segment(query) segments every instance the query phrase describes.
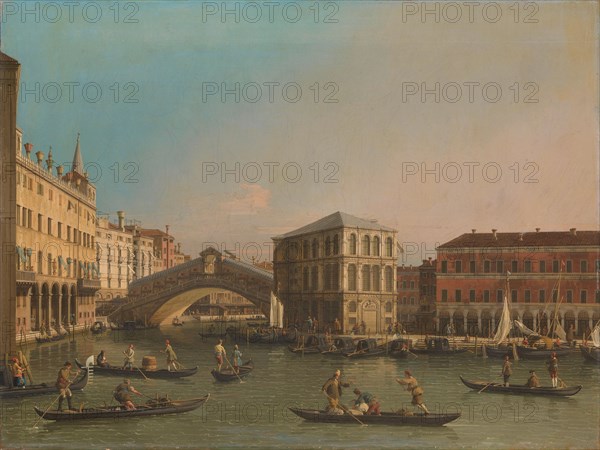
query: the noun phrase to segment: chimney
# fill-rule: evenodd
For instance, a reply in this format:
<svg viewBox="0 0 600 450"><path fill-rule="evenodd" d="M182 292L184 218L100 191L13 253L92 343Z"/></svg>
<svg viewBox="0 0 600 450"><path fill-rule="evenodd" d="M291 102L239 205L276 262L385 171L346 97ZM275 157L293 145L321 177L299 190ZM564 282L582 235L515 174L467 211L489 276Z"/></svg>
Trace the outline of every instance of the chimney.
<svg viewBox="0 0 600 450"><path fill-rule="evenodd" d="M37 153L36 151L37 161L37 162L40 167L43 161L44 155L45 154L41 151L38 151Z"/></svg>
<svg viewBox="0 0 600 450"><path fill-rule="evenodd" d="M535 229L537 234L538 233L540 232L540 228L539 227Z"/></svg>
<svg viewBox="0 0 600 450"><path fill-rule="evenodd" d="M124 230L124 226L125 212L123 211L117 211L118 221L118 226L123 232Z"/></svg>
<svg viewBox="0 0 600 450"><path fill-rule="evenodd" d="M63 173L63 167L62 165L58 165L56 168L57 175L60 179L62 177Z"/></svg>
<svg viewBox="0 0 600 450"><path fill-rule="evenodd" d="M576 228L570 228L570 230L569 230L571 235L575 236L577 235L576 230Z"/></svg>
<svg viewBox="0 0 600 450"><path fill-rule="evenodd" d="M492 229L492 232L494 240L497 240L497 233L496 235L497 229Z"/></svg>
<svg viewBox="0 0 600 450"><path fill-rule="evenodd" d="M471 230L473 235L474 234L476 233L476 229L473 229Z"/></svg>
<svg viewBox="0 0 600 450"><path fill-rule="evenodd" d="M523 241L523 233L521 233L523 232L519 233L519 241Z"/></svg>
<svg viewBox="0 0 600 450"><path fill-rule="evenodd" d="M23 146L25 147L26 155L28 159L31 159L30 155L33 148L33 144L29 143L27 143Z"/></svg>

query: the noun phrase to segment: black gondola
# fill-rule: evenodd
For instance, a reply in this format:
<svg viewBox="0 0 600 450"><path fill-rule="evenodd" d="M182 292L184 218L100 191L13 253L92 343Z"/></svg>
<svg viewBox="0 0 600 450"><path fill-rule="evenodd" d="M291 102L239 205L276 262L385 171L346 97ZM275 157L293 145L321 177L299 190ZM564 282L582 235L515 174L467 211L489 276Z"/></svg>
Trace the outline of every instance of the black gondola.
<svg viewBox="0 0 600 450"><path fill-rule="evenodd" d="M512 343L508 346L491 347L485 346L485 352L488 357L499 358L503 358L508 355L512 360L513 356L513 352Z"/></svg>
<svg viewBox="0 0 600 450"><path fill-rule="evenodd" d="M521 395L539 395L559 397L562 396L571 396L577 394L582 389L581 385L570 387L559 388L545 387L531 388L527 386L511 385L507 387L500 383L491 383L483 381L469 381L460 376L461 381L468 387L474 390L486 392L514 394Z"/></svg>
<svg viewBox="0 0 600 450"><path fill-rule="evenodd" d="M344 356L352 358L367 357L373 356L377 356L385 354L385 348L378 344L376 339L372 338L368 338L364 339L359 339L356 343L355 348L351 351L342 353Z"/></svg>
<svg viewBox="0 0 600 450"><path fill-rule="evenodd" d="M42 337L40 336L36 336L36 341L39 343L44 343L55 342L60 341L64 339L68 336L68 332L63 334L59 334L52 336L46 336Z"/></svg>
<svg viewBox="0 0 600 450"><path fill-rule="evenodd" d="M100 321L96 321L90 328L91 333L94 334L101 334L107 330L105 323Z"/></svg>
<svg viewBox="0 0 600 450"><path fill-rule="evenodd" d="M518 356L525 359L549 359L552 353L556 353L557 357L560 358L568 357L572 353L572 349L568 347L559 347L550 349L533 347L518 346L516 347Z"/></svg>
<svg viewBox="0 0 600 450"><path fill-rule="evenodd" d="M321 352L320 347L327 345L326 342L325 337L320 335L312 335L304 336L304 335L300 337L300 342L296 345L289 345L288 348L292 353L303 354L320 354Z"/></svg>
<svg viewBox="0 0 600 450"><path fill-rule="evenodd" d="M426 348L413 348L411 351L416 354L441 355L451 355L463 353L468 350L465 348L453 348L451 347L448 339L444 337L430 337L425 340Z"/></svg>
<svg viewBox="0 0 600 450"><path fill-rule="evenodd" d="M349 352L353 351L355 349L354 338L347 336L337 336L339 337L332 338L330 343L326 343L323 345L319 345L319 348L322 354L331 355L342 355Z"/></svg>
<svg viewBox="0 0 600 450"><path fill-rule="evenodd" d="M580 350L582 354L587 361L595 362L596 363L600 363L600 348L594 347L592 347L580 346Z"/></svg>
<svg viewBox="0 0 600 450"><path fill-rule="evenodd" d="M455 420L461 416L461 413L443 414L437 414L433 413L426 415L422 413L408 414L399 414L387 412L382 412L381 415L362 415L354 416L347 413L338 415L333 414L329 414L324 411L310 409L288 408L295 414L308 421L323 423L351 423L355 425L360 421L365 424L370 424L392 425L396 426L407 425L440 426Z"/></svg>
<svg viewBox="0 0 600 450"><path fill-rule="evenodd" d="M404 339L400 338L402 339L397 339L393 340L388 343L388 355L397 358L404 358L408 357L411 353L410 349L412 345L412 340L408 339Z"/></svg>
<svg viewBox="0 0 600 450"><path fill-rule="evenodd" d="M110 324L110 329L114 331L134 331L139 328L136 323L135 321L126 321L121 325L116 325Z"/></svg>
<svg viewBox="0 0 600 450"><path fill-rule="evenodd" d="M242 366L239 366L239 370L237 374L233 372L232 368L225 369L220 371L214 369L210 372L216 380L224 382L237 381L246 377L251 373L254 367L253 360L245 361Z"/></svg>
<svg viewBox="0 0 600 450"><path fill-rule="evenodd" d="M21 387L0 387L0 398L18 397L43 394L57 394L57 389L54 383L43 383ZM69 387L71 391L82 390L87 385L88 379L88 371L84 369L82 376L75 380Z"/></svg>
<svg viewBox="0 0 600 450"><path fill-rule="evenodd" d="M133 410L127 410L121 406L108 406L82 409L81 411L58 411L54 410L45 412L36 406L34 408L37 414L47 420L64 421L95 419L111 419L150 416L172 414L186 412L196 409L206 402L209 398L210 394L200 398L187 400L178 400L150 401L145 405L139 405Z"/></svg>
<svg viewBox="0 0 600 450"><path fill-rule="evenodd" d="M181 378L191 376L197 373L198 367L186 369L182 369L175 371L170 371L166 369L150 370L139 368L135 368L131 370L113 366L105 367L94 365L93 367L94 374L103 375L116 375L124 377L149 378L154 379L170 379ZM78 367L85 368L77 359L75 361Z"/></svg>

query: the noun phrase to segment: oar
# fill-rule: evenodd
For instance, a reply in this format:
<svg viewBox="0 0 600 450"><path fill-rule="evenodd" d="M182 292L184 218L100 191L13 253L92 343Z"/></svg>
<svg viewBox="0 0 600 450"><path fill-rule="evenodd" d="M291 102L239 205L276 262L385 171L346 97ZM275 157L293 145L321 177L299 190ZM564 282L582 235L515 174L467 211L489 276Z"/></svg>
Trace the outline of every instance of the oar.
<svg viewBox="0 0 600 450"><path fill-rule="evenodd" d="M136 366L136 369L142 374L146 381L149 380L149 379L140 368Z"/></svg>
<svg viewBox="0 0 600 450"><path fill-rule="evenodd" d="M357 422L363 426L367 426L368 425L361 421L344 406L340 403L338 401L337 406L338 406L347 414L354 418ZM328 398L335 401L335 399L334 399L328 395L325 391L322 391L325 395Z"/></svg>
<svg viewBox="0 0 600 450"><path fill-rule="evenodd" d="M485 386L479 391L477 392L479 393L483 392L486 389L495 382L493 381L495 380L492 381Z"/></svg>
<svg viewBox="0 0 600 450"><path fill-rule="evenodd" d="M244 382L239 375L235 370L229 361L226 355L227 354L222 355L224 356L225 360L229 365L232 369L232 372L235 373L240 382L240 383L244 383Z"/></svg>
<svg viewBox="0 0 600 450"><path fill-rule="evenodd" d="M35 428L39 421L43 419L45 415L59 398L60 398L62 394L59 394L48 407L44 412L33 425L32 428ZM76 377L77 379L77 374L74 379L68 383L66 387L63 389L68 389L70 386L75 380Z"/></svg>
<svg viewBox="0 0 600 450"><path fill-rule="evenodd" d="M561 378L557 377L557 380L562 384L561 388L565 388L568 387L566 384Z"/></svg>
<svg viewBox="0 0 600 450"><path fill-rule="evenodd" d="M408 353L415 357L416 358L418 358L418 355L415 354L408 349L406 349Z"/></svg>

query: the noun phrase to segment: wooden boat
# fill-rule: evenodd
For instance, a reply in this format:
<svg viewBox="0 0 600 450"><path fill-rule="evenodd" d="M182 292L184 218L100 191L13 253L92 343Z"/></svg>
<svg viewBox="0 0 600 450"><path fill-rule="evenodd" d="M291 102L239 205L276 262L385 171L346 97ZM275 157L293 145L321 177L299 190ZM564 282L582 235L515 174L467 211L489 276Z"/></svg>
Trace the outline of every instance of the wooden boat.
<svg viewBox="0 0 600 450"><path fill-rule="evenodd" d="M592 347L580 346L580 350L582 354L587 361L595 362L596 363L600 363L600 348Z"/></svg>
<svg viewBox="0 0 600 450"><path fill-rule="evenodd" d="M68 332L63 334L59 334L52 336L46 336L42 337L40 336L36 336L36 341L39 343L44 343L55 342L60 341L64 339L68 336Z"/></svg>
<svg viewBox="0 0 600 450"><path fill-rule="evenodd" d="M460 376L461 381L468 387L474 390L481 391L485 386L486 388L482 392L491 392L524 395L540 395L560 397L561 396L571 396L577 394L582 389L581 385L570 387L561 388L545 387L532 388L522 385L511 385L507 387L500 383L491 383L483 381L469 381Z"/></svg>
<svg viewBox="0 0 600 450"><path fill-rule="evenodd" d="M412 346L412 340L408 339L396 339L389 342L388 345L388 352L387 350L388 355L397 358L404 358L408 357L411 352L410 349Z"/></svg>
<svg viewBox="0 0 600 450"><path fill-rule="evenodd" d="M177 318L174 318L172 321L172 325L175 326L183 326L184 324L185 323Z"/></svg>
<svg viewBox="0 0 600 450"><path fill-rule="evenodd" d="M220 371L214 369L210 372L216 380L224 382L237 381L246 377L251 373L254 367L253 361L250 360L243 363L243 365L239 367L239 371L237 374L233 372L232 368L225 369Z"/></svg>
<svg viewBox="0 0 600 450"><path fill-rule="evenodd" d="M378 344L376 339L372 338L367 338L365 339L359 339L356 343L355 347L352 351L343 353L343 355L347 357L354 358L376 356L380 355L385 354L385 348L379 345Z"/></svg>
<svg viewBox="0 0 600 450"><path fill-rule="evenodd" d="M139 328L136 323L135 321L127 321L122 324L123 325L118 325L110 324L110 329L114 331L133 331Z"/></svg>
<svg viewBox="0 0 600 450"><path fill-rule="evenodd" d="M249 335L249 339L248 339L250 343L261 343L270 344L279 342L280 334L277 329L270 329L267 331L260 331L262 332L257 331Z"/></svg>
<svg viewBox="0 0 600 450"><path fill-rule="evenodd" d="M426 339L426 348L413 348L411 351L416 354L441 355L447 355L449 356L466 352L468 350L465 348L451 348L450 344L447 338L443 337L433 337Z"/></svg>
<svg viewBox="0 0 600 450"><path fill-rule="evenodd" d="M527 359L546 359L550 358L551 354L555 352L558 358L562 358L567 357L572 353L572 349L568 347L561 347L548 349L548 348L529 347L521 346L517 346L517 353L519 357Z"/></svg>
<svg viewBox="0 0 600 450"><path fill-rule="evenodd" d="M394 413L384 412L380 415L365 415L353 416L348 414L338 415L328 414L324 411L311 409L289 408L295 414L308 421L323 423L350 423L357 425L359 421L366 424L397 425L395 426L409 425L440 426L458 419L461 415L460 413L438 414L433 413L426 415L422 413L416 413L413 415L405 415Z"/></svg>
<svg viewBox="0 0 600 450"><path fill-rule="evenodd" d="M115 375L123 377L129 377L159 379L170 379L181 378L191 376L197 373L198 367L186 369L182 369L175 371L168 371L167 369L149 370L141 368L135 368L131 370L115 366L103 367L95 365L92 366L94 374L103 375ZM77 359L75 361L78 367L85 368Z"/></svg>
<svg viewBox="0 0 600 450"><path fill-rule="evenodd" d="M500 358L504 358L507 354L512 360L513 354L512 344L509 346L505 346L491 347L485 346L486 355L489 357Z"/></svg>
<svg viewBox="0 0 600 450"><path fill-rule="evenodd" d="M45 412L36 406L34 408L37 414L47 420L64 421L95 419L110 419L112 420L131 417L151 416L171 414L186 412L196 409L206 402L209 398L210 394L200 398L185 400L163 400L157 401L151 400L145 405L138 405L135 410L127 410L121 406L109 406L89 408L85 408L79 411L59 411L53 410Z"/></svg>
<svg viewBox="0 0 600 450"><path fill-rule="evenodd" d="M354 339L348 336L340 336L333 338L331 343L329 345L327 342L323 345L319 345L319 348L322 354L331 355L342 355L346 353L352 352L355 348Z"/></svg>
<svg viewBox="0 0 600 450"><path fill-rule="evenodd" d="M18 397L43 394L57 394L57 389L54 382L50 383L46 383L30 385L24 388L20 387L0 387L0 398ZM84 369L82 376L75 380L69 387L72 391L84 389L88 381L88 371Z"/></svg>
<svg viewBox="0 0 600 450"><path fill-rule="evenodd" d="M105 322L97 321L90 327L91 334L101 334L107 330L107 326L103 323Z"/></svg>
<svg viewBox="0 0 600 450"><path fill-rule="evenodd" d="M321 352L320 347L327 345L324 336L316 335L310 335L306 336L301 336L299 342L295 345L289 345L288 348L292 353L303 354L320 354Z"/></svg>

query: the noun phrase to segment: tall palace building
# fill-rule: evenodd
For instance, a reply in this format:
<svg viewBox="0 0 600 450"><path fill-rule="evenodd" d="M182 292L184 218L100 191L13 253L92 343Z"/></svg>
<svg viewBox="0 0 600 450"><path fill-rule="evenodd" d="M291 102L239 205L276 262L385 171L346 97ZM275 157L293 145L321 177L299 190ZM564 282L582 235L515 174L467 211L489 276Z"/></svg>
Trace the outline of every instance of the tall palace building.
<svg viewBox="0 0 600 450"><path fill-rule="evenodd" d="M452 322L457 333L481 334L488 336L495 328L502 312L502 304L505 294L511 299L512 316L530 328L544 333L549 327L549 321L559 303L558 316L565 331L573 325L576 336L580 336L600 320L600 232L575 230L542 232L539 228L532 232L515 232L499 233L495 229L490 233L478 233L473 230L439 246L436 277L436 310L439 331L444 331L448 323Z"/></svg>

